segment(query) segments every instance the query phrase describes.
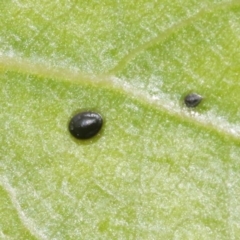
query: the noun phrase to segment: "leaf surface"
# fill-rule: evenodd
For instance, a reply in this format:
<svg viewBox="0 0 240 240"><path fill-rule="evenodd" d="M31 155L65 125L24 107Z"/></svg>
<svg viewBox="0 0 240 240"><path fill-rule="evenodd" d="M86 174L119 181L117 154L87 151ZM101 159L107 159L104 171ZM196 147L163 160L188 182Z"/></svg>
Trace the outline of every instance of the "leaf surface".
<svg viewBox="0 0 240 240"><path fill-rule="evenodd" d="M240 5L238 1L144 1L84 1L19 1L1 1L0 30L0 103L1 107L0 122L0 239L236 239L240 233L240 183L239 179L240 147L239 75L240 53ZM95 110L102 114L105 123L99 135L88 141L77 141L70 136L67 126L72 115L81 109ZM193 91L203 96L203 101L194 109L187 109L183 103L184 95Z"/></svg>

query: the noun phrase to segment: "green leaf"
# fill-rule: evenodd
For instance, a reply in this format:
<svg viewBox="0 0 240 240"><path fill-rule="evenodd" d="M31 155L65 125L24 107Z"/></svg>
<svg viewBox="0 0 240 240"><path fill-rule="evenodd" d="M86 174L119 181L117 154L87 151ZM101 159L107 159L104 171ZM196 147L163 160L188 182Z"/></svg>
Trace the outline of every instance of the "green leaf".
<svg viewBox="0 0 240 240"><path fill-rule="evenodd" d="M240 167L240 97L239 71L240 61L240 1L196 1L192 0L172 1L125 1L104 0L100 1L46 1L0 1L1 16L0 41L0 130L0 239L237 239L240 233L240 182L239 177ZM70 136L67 126L72 114L82 109L95 110L103 115L104 125L99 135L87 141L77 141ZM203 96L203 101L194 109L185 108L183 101L185 94L195 92Z"/></svg>

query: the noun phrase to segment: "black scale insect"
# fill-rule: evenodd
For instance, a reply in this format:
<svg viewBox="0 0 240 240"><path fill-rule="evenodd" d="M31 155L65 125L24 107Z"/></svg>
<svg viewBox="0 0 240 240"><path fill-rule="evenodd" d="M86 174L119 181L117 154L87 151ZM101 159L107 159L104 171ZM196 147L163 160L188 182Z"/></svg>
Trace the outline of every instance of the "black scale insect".
<svg viewBox="0 0 240 240"><path fill-rule="evenodd" d="M69 130L72 136L78 139L88 139L96 135L100 130L102 126L103 122L103 120L100 114L99 114L95 112L87 111L85 112L81 112L72 117L72 118L69 123Z"/></svg>
<svg viewBox="0 0 240 240"><path fill-rule="evenodd" d="M202 100L202 96L199 95L195 93L190 93L192 94L188 94L184 99L185 105L190 108L196 107Z"/></svg>

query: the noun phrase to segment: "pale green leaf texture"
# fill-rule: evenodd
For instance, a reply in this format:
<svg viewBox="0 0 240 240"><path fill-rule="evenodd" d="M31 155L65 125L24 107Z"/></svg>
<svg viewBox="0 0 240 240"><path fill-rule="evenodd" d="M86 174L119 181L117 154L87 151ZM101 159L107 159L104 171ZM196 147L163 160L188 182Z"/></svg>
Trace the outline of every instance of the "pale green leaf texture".
<svg viewBox="0 0 240 240"><path fill-rule="evenodd" d="M240 35L240 2L227 0L180 0L168 1L140 0L136 1L122 0L82 1L64 0L5 0L0 2L0 160L0 239L50 239L133 239L223 239L230 240L239 239L240 233ZM94 110L101 113L104 119L104 125L99 135L88 141L77 141L70 136L67 126L72 115L82 109ZM183 96L190 92L195 92L203 96L203 101L192 111L183 105Z"/></svg>

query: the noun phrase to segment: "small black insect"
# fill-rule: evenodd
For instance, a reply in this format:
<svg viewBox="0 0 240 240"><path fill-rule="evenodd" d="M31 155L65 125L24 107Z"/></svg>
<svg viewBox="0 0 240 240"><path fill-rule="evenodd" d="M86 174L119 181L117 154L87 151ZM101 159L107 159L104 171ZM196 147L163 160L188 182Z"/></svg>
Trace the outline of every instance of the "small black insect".
<svg viewBox="0 0 240 240"><path fill-rule="evenodd" d="M100 130L102 126L103 122L101 115L97 113L93 112L81 112L72 117L72 118L69 123L69 130L72 135L73 136L78 139L88 139L96 135Z"/></svg>
<svg viewBox="0 0 240 240"><path fill-rule="evenodd" d="M202 98L203 97L195 93L190 93L192 94L188 94L184 99L184 101L187 107L191 107L189 108L195 107L201 102Z"/></svg>

